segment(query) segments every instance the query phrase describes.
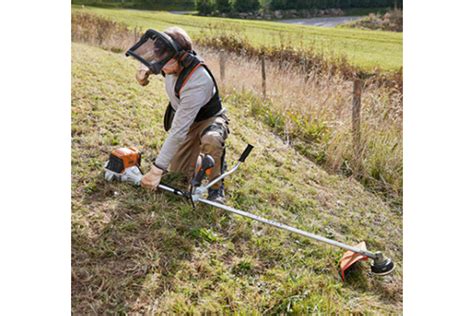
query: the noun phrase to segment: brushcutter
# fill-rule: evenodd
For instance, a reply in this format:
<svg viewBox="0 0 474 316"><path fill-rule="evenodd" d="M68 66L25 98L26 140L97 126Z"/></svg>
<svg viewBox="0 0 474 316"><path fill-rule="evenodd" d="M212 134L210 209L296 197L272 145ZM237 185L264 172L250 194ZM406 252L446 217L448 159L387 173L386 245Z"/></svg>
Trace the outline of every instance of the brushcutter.
<svg viewBox="0 0 474 316"><path fill-rule="evenodd" d="M205 199L204 196L212 185L234 173L246 159L254 147L249 144L241 155L236 164L228 171L211 181L203 182L207 172L216 164L210 155L204 155L200 160L200 164L191 182L190 191L183 191L166 184L159 184L158 188L160 189L188 199L192 203L193 207L199 202L266 224L321 242L347 250L340 261L340 274L343 281L345 277L345 272L357 262L372 259L371 272L376 275L385 275L390 273L394 270L395 266L392 260L384 256L380 251L374 252L368 251L364 241L355 246L352 246L330 239L266 218L216 202ZM105 166L105 178L110 181L114 179L139 185L143 175L139 167L140 163L140 153L134 148L121 148L113 151L108 161Z"/></svg>

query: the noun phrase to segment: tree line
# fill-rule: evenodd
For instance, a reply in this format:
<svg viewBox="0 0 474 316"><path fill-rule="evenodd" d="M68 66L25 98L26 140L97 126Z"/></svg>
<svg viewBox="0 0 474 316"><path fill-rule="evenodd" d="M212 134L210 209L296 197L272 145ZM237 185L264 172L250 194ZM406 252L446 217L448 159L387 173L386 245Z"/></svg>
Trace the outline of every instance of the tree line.
<svg viewBox="0 0 474 316"><path fill-rule="evenodd" d="M222 13L237 12L246 12L257 11L261 9L272 10L293 10L320 9L339 8L343 9L352 8L385 7L403 7L403 0L174 0L170 1L162 0L72 0L73 4L80 4L97 6L133 8L165 10L195 10L204 15L209 14L217 10Z"/></svg>
<svg viewBox="0 0 474 316"><path fill-rule="evenodd" d="M354 8L385 7L402 7L403 4L403 0L265 0L261 1L257 0L196 0L196 8L200 14L209 14L217 10L224 13L233 12L244 12L257 11L262 8L273 10L297 10L318 9L341 8L341 9Z"/></svg>

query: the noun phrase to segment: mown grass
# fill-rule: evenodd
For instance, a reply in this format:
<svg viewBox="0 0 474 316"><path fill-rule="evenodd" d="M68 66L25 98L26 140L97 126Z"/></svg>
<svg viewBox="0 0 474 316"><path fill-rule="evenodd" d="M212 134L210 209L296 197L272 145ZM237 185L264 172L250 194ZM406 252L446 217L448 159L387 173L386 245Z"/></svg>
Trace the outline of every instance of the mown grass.
<svg viewBox="0 0 474 316"><path fill-rule="evenodd" d="M383 251L397 262L397 269L393 275L383 278L371 277L364 268L353 274L346 283L341 283L337 271L337 264L342 250L313 242L216 209L200 206L195 210L187 203L167 194L147 192L126 184L105 182L102 167L112 147L136 145L144 152L144 167L146 171L166 135L160 126L167 101L162 81L154 79L145 89L134 81L136 63L121 55L74 42L72 49L72 306L74 314L124 314L198 313L293 314L313 313L322 315L357 313L380 314L401 314L402 305L402 218L376 196L368 192L356 181L327 173L272 133L266 124L252 117L252 105L243 93L230 90L224 97L224 102L230 113L232 131L228 141L228 159L231 164L248 142L257 146L237 174L227 181L228 204L351 244L365 240L369 248Z"/></svg>
<svg viewBox="0 0 474 316"><path fill-rule="evenodd" d="M270 50L289 45L298 50L311 50L328 58L339 59L343 57L354 66L367 71L381 70L386 71L399 71L402 67L402 34L390 32L361 30L355 29L321 28L309 26L293 25L274 22L231 19L212 17L186 16L172 14L160 11L148 11L117 9L108 9L88 7L84 9L73 5L73 12L91 12L124 23L130 27L143 29L152 28L161 30L167 27L175 25L185 28L194 39L203 40L216 36L216 32L223 33L230 32L240 36L257 48L265 47Z"/></svg>

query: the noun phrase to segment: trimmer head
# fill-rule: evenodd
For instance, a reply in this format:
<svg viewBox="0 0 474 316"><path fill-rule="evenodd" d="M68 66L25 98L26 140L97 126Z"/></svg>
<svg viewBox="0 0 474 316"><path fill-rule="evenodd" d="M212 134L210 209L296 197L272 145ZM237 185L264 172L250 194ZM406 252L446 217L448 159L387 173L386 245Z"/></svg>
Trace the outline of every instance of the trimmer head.
<svg viewBox="0 0 474 316"><path fill-rule="evenodd" d="M375 254L371 254L371 258L374 260L371 266L371 271L373 274L382 276L393 272L395 265L391 259L385 258L381 252L376 252ZM345 272L350 268L357 262L362 261L367 261L369 257L365 255L352 251L348 251L344 253L344 254L340 262L340 274L343 282L345 278ZM358 245L354 246L362 251L367 251L365 242L361 242Z"/></svg>
<svg viewBox="0 0 474 316"><path fill-rule="evenodd" d="M386 275L390 273L394 270L395 266L394 262L389 258L383 258L383 256L382 255L382 259L375 259L372 265L371 266L371 270L375 275L379 275L381 276Z"/></svg>

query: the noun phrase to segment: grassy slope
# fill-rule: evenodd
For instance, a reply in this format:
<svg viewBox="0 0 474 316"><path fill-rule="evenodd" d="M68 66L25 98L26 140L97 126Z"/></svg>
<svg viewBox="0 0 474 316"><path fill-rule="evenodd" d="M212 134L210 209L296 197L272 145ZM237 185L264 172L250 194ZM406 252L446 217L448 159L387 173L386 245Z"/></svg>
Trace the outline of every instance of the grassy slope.
<svg viewBox="0 0 474 316"><path fill-rule="evenodd" d="M84 11L96 13L114 20L126 23L130 27L163 29L169 26L176 25L183 27L194 38L212 33L211 30L228 31L235 31L242 35L247 36L249 40L257 46L262 45L273 46L283 38L292 42L296 47L303 46L320 50L329 55L336 56L344 54L351 63L366 69L377 67L384 70L398 70L402 65L402 34L391 32L359 30L355 29L321 28L309 26L293 25L273 22L191 16L176 15L165 12L116 9L105 9L88 7L84 9L74 6L73 11Z"/></svg>
<svg viewBox="0 0 474 316"><path fill-rule="evenodd" d="M72 139L72 274L73 310L77 314L133 312L147 313L173 310L178 313L227 310L264 313L318 311L324 314L349 312L402 313L402 217L394 213L379 199L366 191L355 181L328 174L287 146L269 132L265 125L250 117L250 105L242 102L238 94L226 95L223 100L230 111L232 132L228 141L228 161L232 164L248 141L257 147L238 173L227 181L229 199L228 204L351 244L366 239L369 249L382 249L397 262L398 268L392 277L380 278L369 276L366 269L355 274L344 284L339 281L336 264L344 251L309 241L258 223L203 206L193 210L187 203L167 194L150 193L123 183L108 183L103 180L102 165L112 148L125 145L138 145L144 152L144 169L156 153L156 148L165 138L161 123L166 102L162 81L154 78L148 87L142 88L133 79L136 64L120 55L80 44L73 44Z"/></svg>

